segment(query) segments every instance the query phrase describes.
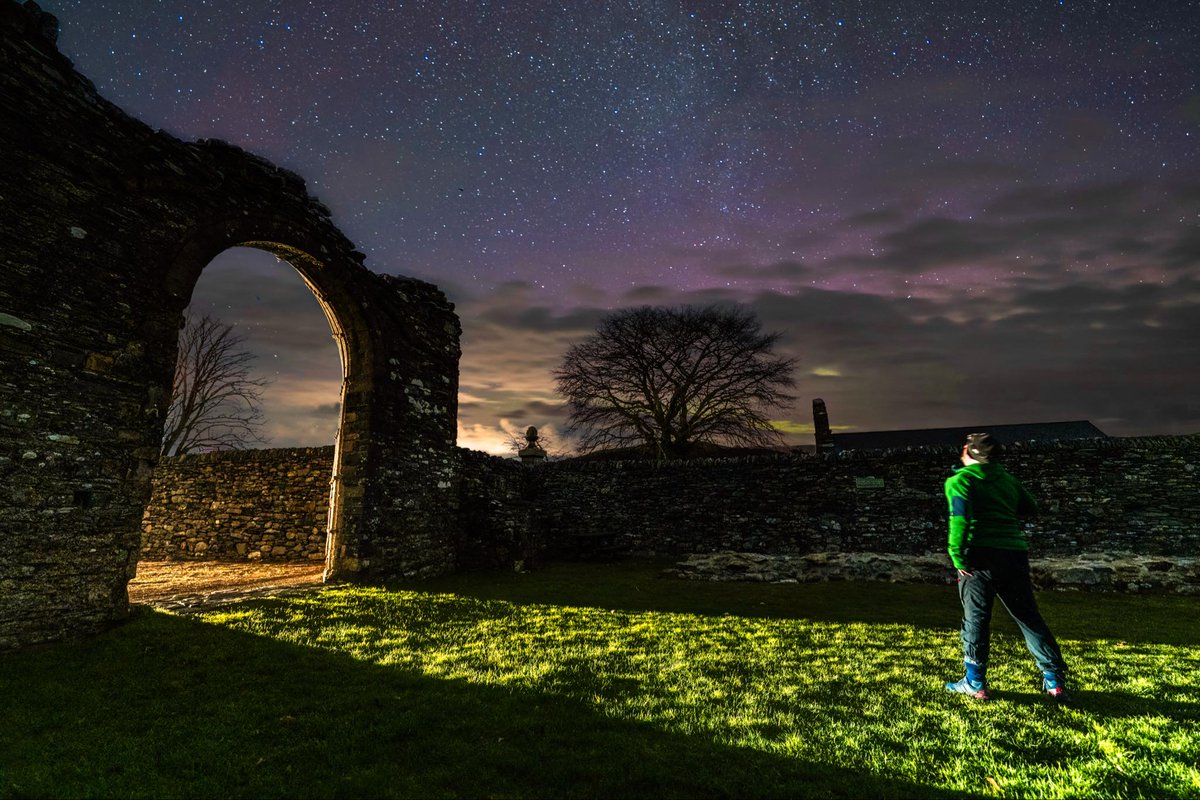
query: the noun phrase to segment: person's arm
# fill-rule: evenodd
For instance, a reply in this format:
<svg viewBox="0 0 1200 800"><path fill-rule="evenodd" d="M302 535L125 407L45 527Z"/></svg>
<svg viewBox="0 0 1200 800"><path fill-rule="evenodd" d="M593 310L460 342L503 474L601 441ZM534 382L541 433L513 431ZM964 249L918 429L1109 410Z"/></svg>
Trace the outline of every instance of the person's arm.
<svg viewBox="0 0 1200 800"><path fill-rule="evenodd" d="M1037 502L1028 490L1018 481L1017 486L1018 490L1017 515L1023 519L1030 519L1039 516L1039 508Z"/></svg>
<svg viewBox="0 0 1200 800"><path fill-rule="evenodd" d="M965 556L971 509L969 491L965 482L956 477L952 477L945 482L945 492L949 508L949 521L948 552L955 568L960 571L966 571L968 568Z"/></svg>

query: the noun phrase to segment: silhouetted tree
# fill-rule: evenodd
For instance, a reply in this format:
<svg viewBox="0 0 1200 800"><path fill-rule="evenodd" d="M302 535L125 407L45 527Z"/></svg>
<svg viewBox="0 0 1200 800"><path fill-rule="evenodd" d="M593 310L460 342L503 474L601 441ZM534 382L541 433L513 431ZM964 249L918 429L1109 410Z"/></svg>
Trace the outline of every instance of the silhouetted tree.
<svg viewBox="0 0 1200 800"><path fill-rule="evenodd" d="M763 332L755 315L740 308L719 306L677 308L645 307L618 311L601 320L595 333L569 349L555 374L557 388L567 401L570 414L567 433L576 437L580 452L641 444L658 458L685 457L696 443L760 446L782 444L782 438L767 416L769 409L786 407L793 399L784 389L793 386L794 359L778 357L772 352L780 334Z"/></svg>
<svg viewBox="0 0 1200 800"><path fill-rule="evenodd" d="M261 390L271 382L267 379L251 377L250 366L256 356L244 348L244 337L234 333L233 326L213 319L206 315L199 318L188 318L181 333L172 389L172 397L167 416L161 452L166 455L179 455L199 451L247 448L250 444L268 442L259 433L263 420L261 408Z"/></svg>

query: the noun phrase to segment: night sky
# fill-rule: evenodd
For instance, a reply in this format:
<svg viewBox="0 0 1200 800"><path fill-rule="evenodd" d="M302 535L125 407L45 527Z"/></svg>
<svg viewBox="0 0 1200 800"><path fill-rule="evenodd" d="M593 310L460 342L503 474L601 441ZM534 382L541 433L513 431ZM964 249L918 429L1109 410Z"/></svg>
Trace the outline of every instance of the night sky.
<svg viewBox="0 0 1200 800"><path fill-rule="evenodd" d="M778 416L792 443L812 443L811 398L824 397L836 431L1089 419L1111 435L1200 432L1200 7L1197 3L969 2L826 3L726 2L327 2L43 0L61 22L60 47L110 101L182 139L223 138L301 174L376 272L413 275L441 285L463 317L460 445L501 452L505 433L532 424L557 430L563 419L550 374L565 350L611 309L644 304L747 302L800 362L796 406ZM330 443L336 426L340 369L325 319L293 270L258 251L230 250L205 271L192 303L246 332L274 384L267 394L274 445Z"/></svg>

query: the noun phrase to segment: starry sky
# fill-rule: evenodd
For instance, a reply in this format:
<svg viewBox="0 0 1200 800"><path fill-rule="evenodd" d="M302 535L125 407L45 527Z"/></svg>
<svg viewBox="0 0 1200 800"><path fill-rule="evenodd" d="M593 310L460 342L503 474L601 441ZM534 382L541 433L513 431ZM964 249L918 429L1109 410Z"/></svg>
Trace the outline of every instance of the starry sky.
<svg viewBox="0 0 1200 800"><path fill-rule="evenodd" d="M564 351L613 309L648 304L745 303L782 336L781 352L799 358L795 404L777 423L794 444L812 443L811 398L825 398L835 431L1089 419L1112 436L1200 432L1200 6L1195 2L822 2L630 0L626 2L305 2L301 0L42 0L61 21L60 48L110 101L182 139L220 137L300 173L375 271L416 276L437 283L456 304L464 326L459 444L504 453L507 435L533 423L557 436L565 417L551 375ZM201 277L192 307L238 325L274 383L267 392L268 436L279 446L330 443L336 426L340 366L323 316L293 270L263 252L235 248L219 256Z"/></svg>

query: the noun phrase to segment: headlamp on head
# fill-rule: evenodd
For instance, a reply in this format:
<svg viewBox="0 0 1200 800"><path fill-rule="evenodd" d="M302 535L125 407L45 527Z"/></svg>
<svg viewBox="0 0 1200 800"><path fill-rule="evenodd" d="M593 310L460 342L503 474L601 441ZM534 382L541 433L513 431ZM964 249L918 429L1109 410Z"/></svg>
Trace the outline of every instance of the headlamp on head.
<svg viewBox="0 0 1200 800"><path fill-rule="evenodd" d="M966 445L966 454L973 459L982 463L987 463L1001 452L1001 448L988 433L972 433L967 436Z"/></svg>

